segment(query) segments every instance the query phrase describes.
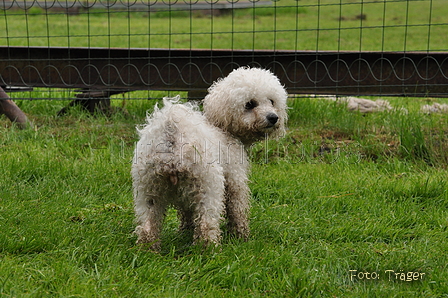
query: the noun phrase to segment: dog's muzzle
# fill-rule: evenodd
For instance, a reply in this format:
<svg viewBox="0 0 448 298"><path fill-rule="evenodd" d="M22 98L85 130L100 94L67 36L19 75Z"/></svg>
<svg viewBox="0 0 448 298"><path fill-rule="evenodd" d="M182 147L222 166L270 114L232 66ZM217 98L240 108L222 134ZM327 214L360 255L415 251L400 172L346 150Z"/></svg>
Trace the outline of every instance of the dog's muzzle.
<svg viewBox="0 0 448 298"><path fill-rule="evenodd" d="M274 126L277 122L279 117L274 113L269 113L266 117L266 119L268 123L268 127L270 127Z"/></svg>

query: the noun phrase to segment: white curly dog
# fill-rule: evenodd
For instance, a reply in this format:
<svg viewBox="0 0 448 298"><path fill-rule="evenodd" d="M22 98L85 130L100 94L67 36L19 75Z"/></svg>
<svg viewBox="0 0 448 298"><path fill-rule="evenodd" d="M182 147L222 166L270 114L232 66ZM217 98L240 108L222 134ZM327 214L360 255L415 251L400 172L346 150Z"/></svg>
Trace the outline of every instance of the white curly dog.
<svg viewBox="0 0 448 298"><path fill-rule="evenodd" d="M153 114L148 116L146 125L138 130L140 139L136 146L132 171L135 210L137 225L136 232L138 236L137 243L144 243L154 250L160 250L160 232L166 209L171 205L177 209L182 229L194 229L194 242L205 244L220 244L221 234L220 224L225 216L229 232L246 240L249 235L248 217L250 193L248 186L248 161L247 150L250 145L268 136L273 137L282 136L285 131L287 94L277 77L267 70L243 67L233 71L226 77L213 84L203 102L203 114L196 105L190 103L178 104L178 98L172 99L165 98L162 110L155 107Z"/></svg>

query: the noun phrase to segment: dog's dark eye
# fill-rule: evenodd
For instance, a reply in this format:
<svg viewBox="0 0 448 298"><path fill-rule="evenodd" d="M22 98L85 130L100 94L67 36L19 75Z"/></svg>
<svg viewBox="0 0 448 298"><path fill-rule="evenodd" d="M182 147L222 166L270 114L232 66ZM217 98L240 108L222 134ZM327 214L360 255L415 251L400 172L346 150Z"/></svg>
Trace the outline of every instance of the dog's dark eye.
<svg viewBox="0 0 448 298"><path fill-rule="evenodd" d="M269 100L274 107L274 101L271 99L269 99Z"/></svg>
<svg viewBox="0 0 448 298"><path fill-rule="evenodd" d="M258 105L256 101L252 100L248 102L245 105L245 109L249 110L253 109Z"/></svg>

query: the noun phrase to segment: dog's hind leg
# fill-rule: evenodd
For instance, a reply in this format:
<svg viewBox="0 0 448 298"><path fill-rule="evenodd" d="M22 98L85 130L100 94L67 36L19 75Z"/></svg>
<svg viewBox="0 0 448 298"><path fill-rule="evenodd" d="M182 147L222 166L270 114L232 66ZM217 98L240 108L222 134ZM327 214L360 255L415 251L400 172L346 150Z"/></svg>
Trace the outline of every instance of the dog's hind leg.
<svg viewBox="0 0 448 298"><path fill-rule="evenodd" d="M160 234L165 213L167 206L158 198L151 198L151 196L147 196L146 198L141 198L135 202L135 213L136 211L138 225L136 229L136 233L138 237L137 243L149 245L149 248L156 251L160 250Z"/></svg>

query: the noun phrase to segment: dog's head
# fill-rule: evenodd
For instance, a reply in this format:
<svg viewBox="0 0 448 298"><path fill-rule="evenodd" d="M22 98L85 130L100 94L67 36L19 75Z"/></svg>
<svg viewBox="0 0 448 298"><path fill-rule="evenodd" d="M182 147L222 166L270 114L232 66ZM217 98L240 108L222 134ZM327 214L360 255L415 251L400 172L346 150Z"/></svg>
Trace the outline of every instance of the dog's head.
<svg viewBox="0 0 448 298"><path fill-rule="evenodd" d="M231 134L242 141L245 145L249 145L267 136L275 138L282 136L285 131L285 123L287 119L286 106L287 93L275 75L267 70L256 68L248 68L242 67L233 71L226 77L215 82L209 89L209 93L204 100L204 113L208 120L214 125Z"/></svg>

